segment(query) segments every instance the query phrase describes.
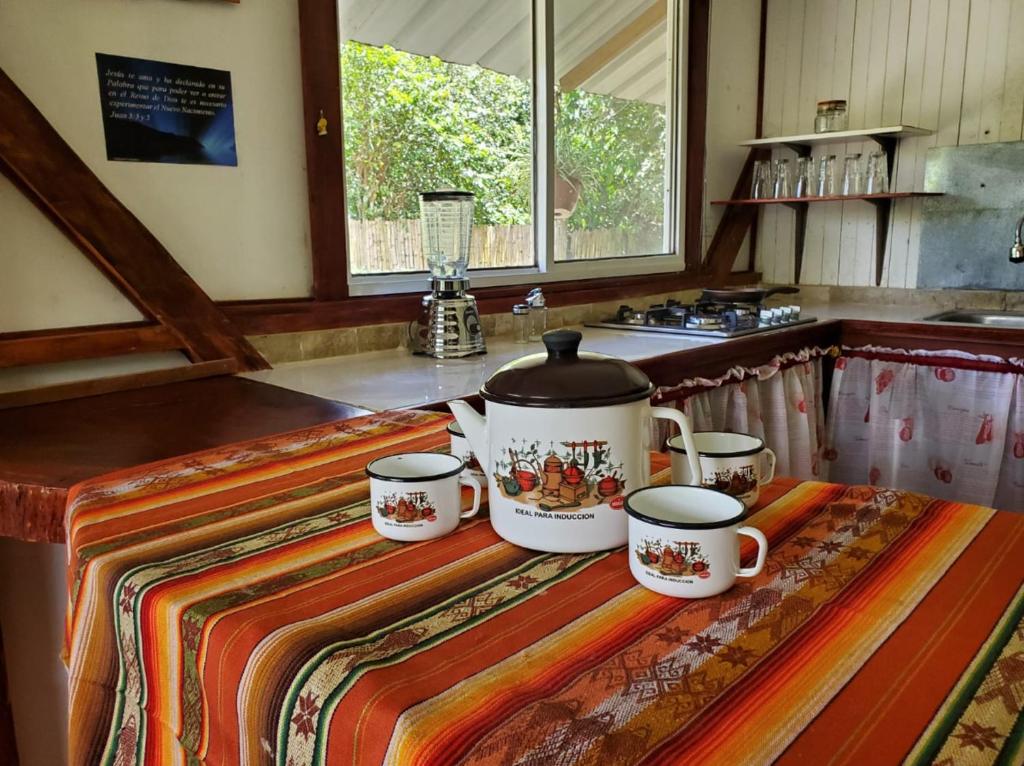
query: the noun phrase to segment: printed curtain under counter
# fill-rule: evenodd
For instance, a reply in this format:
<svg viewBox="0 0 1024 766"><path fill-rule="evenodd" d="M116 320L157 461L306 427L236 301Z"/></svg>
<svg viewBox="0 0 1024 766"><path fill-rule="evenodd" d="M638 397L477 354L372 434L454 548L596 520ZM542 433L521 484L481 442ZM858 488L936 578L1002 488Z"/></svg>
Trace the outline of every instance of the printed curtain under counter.
<svg viewBox="0 0 1024 766"><path fill-rule="evenodd" d="M750 434L762 438L777 455L776 474L805 479L828 478L821 471L819 455L825 427L822 387L822 357L830 353L830 349L814 348L778 356L768 364L754 368L736 366L717 379L692 378L670 387L660 387L651 403L679 408L690 417L695 431L727 431ZM655 445L675 433L666 421L656 421Z"/></svg>
<svg viewBox="0 0 1024 766"><path fill-rule="evenodd" d="M883 348L868 347L846 351L836 362L830 401L827 445L822 455L829 464L829 476L833 481L897 487L948 499L985 505L1007 510L1024 511L1024 360L975 355L952 351L899 351Z"/></svg>
<svg viewBox="0 0 1024 766"><path fill-rule="evenodd" d="M475 518L438 542L402 544L381 539L372 531L363 466L378 454L445 447L447 416L430 413L382 413L135 469L84 483L73 491L68 515L70 735L73 766L156 764L551 764L819 764L960 763L1020 762L1024 749L1020 660L1024 645L1024 517L890 490L780 479L766 488L749 522L765 532L771 549L763 573L716 598L692 601L661 597L636 585L626 566L635 549L572 555L542 554L497 539L486 518ZM666 458L655 455L655 481L666 480Z"/></svg>

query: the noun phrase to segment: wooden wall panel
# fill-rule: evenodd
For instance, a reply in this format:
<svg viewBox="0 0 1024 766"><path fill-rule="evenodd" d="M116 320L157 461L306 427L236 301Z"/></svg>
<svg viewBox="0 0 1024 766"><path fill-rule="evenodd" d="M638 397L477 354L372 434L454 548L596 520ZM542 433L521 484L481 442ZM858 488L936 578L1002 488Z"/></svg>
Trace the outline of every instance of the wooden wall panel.
<svg viewBox="0 0 1024 766"><path fill-rule="evenodd" d="M765 136L812 130L815 101L831 97L849 99L851 129L901 123L935 129L936 135L902 141L891 181L894 191L920 190L923 186L926 152L930 147L1021 140L1024 121L1024 46L1014 43L1024 38L1024 0L768 0L765 115ZM803 282L811 284L873 285L874 209L862 202L810 207L805 247ZM891 219L883 286L916 287L922 200L914 199L897 202ZM756 262L766 281L784 282L792 280L792 212L774 206L761 212ZM874 151L875 144L858 142L828 146L841 165L846 153ZM775 157L794 157L788 150L778 150Z"/></svg>

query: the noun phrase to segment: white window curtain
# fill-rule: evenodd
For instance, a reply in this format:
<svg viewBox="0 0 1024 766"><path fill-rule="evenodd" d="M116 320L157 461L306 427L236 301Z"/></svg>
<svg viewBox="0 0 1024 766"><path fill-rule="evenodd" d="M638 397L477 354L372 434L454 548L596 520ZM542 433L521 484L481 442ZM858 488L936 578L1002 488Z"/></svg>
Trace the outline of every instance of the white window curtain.
<svg viewBox="0 0 1024 766"><path fill-rule="evenodd" d="M824 434L821 359L830 350L819 348L807 349L777 357L769 364L754 368L736 367L717 379L693 378L674 386L659 388L652 401L656 405L677 407L689 416L695 431L727 431L750 434L761 438L777 455L776 474L806 479L821 479L818 455ZM660 422L655 444L662 444L670 427Z"/></svg>
<svg viewBox="0 0 1024 766"><path fill-rule="evenodd" d="M866 347L846 351L837 361L831 390L826 445L823 453L832 481L851 484L866 483L920 492L935 497L1018 511L1024 510L1024 360L975 355L951 351L900 351L886 348Z"/></svg>

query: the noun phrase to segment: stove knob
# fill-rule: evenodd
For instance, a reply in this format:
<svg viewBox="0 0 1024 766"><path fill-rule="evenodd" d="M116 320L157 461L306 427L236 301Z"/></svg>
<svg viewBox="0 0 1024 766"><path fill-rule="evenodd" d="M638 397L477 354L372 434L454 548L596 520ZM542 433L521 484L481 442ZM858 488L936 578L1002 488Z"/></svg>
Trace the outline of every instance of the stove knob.
<svg viewBox="0 0 1024 766"><path fill-rule="evenodd" d="M794 321L800 319L801 307L797 305L790 305L788 307L790 311L791 320Z"/></svg>

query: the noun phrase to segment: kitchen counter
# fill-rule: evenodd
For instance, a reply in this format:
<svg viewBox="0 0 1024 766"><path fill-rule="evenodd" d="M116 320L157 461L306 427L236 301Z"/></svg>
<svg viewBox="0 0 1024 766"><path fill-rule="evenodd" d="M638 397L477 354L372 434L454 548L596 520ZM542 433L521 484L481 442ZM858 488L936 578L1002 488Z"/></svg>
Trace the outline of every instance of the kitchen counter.
<svg viewBox="0 0 1024 766"><path fill-rule="evenodd" d="M414 356L404 349L394 349L282 364L273 369L244 374L252 379L374 410L421 406L473 394L497 368L518 357L543 350L542 343L516 344L507 337L488 338L488 354L480 357L445 361ZM755 338L770 338L782 330L734 339L674 335L599 328L578 328L584 332L583 349L607 354L635 362L681 351L717 347ZM923 322L921 318L941 311L943 307L924 303L821 303L803 302L802 314L815 317L821 322L843 319L898 323L915 323L940 326L947 332L960 326L948 323ZM783 304L787 295L769 300L769 305Z"/></svg>
<svg viewBox="0 0 1024 766"><path fill-rule="evenodd" d="M411 354L405 349L394 349L283 364L269 370L245 373L246 377L298 391L341 401L374 410L414 407L476 393L484 381L499 367L522 356L543 351L542 342L519 344L506 337L487 338L488 351L486 355L461 359L441 360ZM729 341L728 339L629 332L596 328L578 328L584 332L582 350L595 351L632 361L659 356L677 351L706 347Z"/></svg>

